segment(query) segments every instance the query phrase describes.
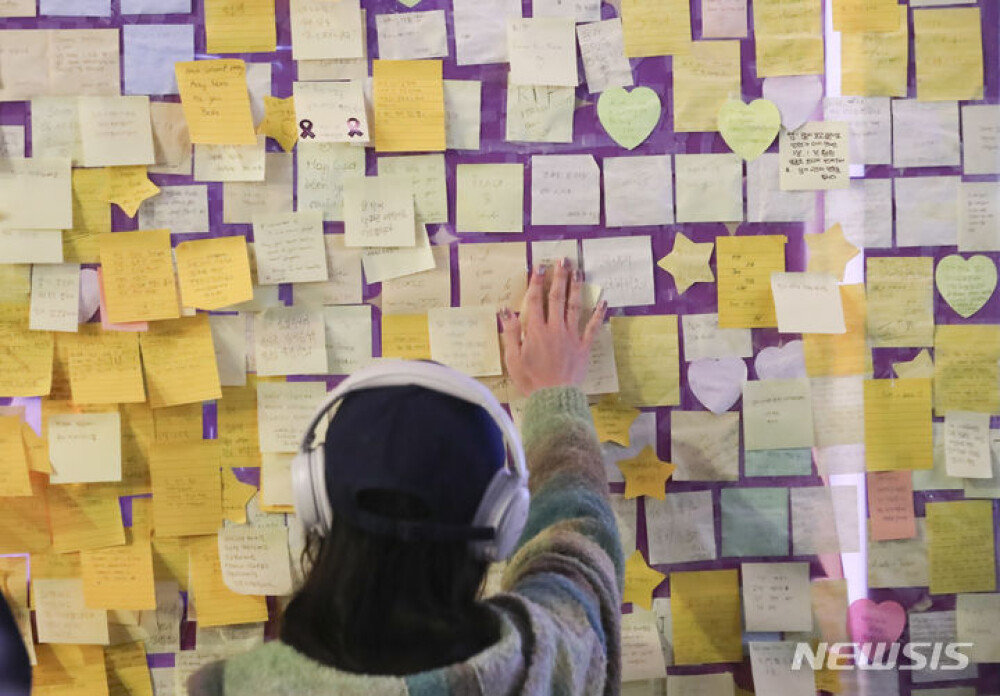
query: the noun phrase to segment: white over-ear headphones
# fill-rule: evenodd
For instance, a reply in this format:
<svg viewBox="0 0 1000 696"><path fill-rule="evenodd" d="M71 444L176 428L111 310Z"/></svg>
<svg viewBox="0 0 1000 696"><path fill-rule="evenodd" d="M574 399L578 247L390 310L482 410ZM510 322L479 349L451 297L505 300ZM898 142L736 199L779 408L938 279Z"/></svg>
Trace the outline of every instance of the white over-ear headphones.
<svg viewBox="0 0 1000 696"><path fill-rule="evenodd" d="M507 466L499 469L486 489L469 528L487 528L493 530L492 538L469 541L474 555L481 560L493 562L506 559L512 552L524 528L529 507L528 476L523 449L518 433L510 417L490 391L477 381L448 367L436 363L400 360L381 360L349 377L330 393L327 399L319 408L306 429L300 448L292 464L292 483L296 512L306 530L326 534L331 527L333 514L326 487L325 452L323 442L315 442L316 428L325 416L349 393L372 388L399 386L418 386L466 401L481 407L489 414L502 433L507 451Z"/></svg>

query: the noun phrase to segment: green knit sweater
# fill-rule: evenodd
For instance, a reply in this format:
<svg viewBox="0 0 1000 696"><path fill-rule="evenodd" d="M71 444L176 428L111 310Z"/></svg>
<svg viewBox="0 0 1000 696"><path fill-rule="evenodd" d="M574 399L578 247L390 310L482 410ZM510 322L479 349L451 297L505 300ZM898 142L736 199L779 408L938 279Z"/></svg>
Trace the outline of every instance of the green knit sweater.
<svg viewBox="0 0 1000 696"><path fill-rule="evenodd" d="M623 563L617 527L610 508L600 450L585 396L574 387L540 390L529 399L524 418L523 436L530 473L531 503L525 531L503 577L502 592L484 602L499 618L502 634L497 642L463 663L402 677L350 674L319 663L276 641L203 668L188 681L191 696L478 696L618 694L620 690L620 609Z"/></svg>

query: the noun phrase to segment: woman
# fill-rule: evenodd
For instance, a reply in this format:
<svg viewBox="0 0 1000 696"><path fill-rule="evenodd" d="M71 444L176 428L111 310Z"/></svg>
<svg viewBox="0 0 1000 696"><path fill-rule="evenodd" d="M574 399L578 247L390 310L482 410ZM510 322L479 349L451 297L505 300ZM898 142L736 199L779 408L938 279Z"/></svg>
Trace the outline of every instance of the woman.
<svg viewBox="0 0 1000 696"><path fill-rule="evenodd" d="M618 694L620 687L619 617L622 568L620 541L608 500L605 474L586 398L577 387L585 376L592 342L607 309L601 303L580 333L582 279L566 260L555 269L541 268L531 277L521 318L506 310L501 313L506 364L514 385L529 398L523 420L523 438L530 476L531 501L525 528L503 577L502 593L483 601L479 597L487 565L471 553L469 542L408 540L366 531L336 504L330 532L322 539L310 538L313 565L302 589L292 599L283 618L280 640L202 669L188 683L193 696L258 694L415 696L468 695ZM370 517L470 525L490 479L505 462L500 431L481 407L419 387L391 387L356 392L344 398L326 433L326 488L334 502L348 478L336 470L345 460L375 480L400 482L376 487L363 502Z"/></svg>

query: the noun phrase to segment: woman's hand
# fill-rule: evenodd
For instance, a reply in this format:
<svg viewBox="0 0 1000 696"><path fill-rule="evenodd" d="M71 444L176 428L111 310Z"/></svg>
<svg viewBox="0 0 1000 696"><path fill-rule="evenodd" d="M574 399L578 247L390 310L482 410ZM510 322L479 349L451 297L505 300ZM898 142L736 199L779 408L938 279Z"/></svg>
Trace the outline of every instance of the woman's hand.
<svg viewBox="0 0 1000 696"><path fill-rule="evenodd" d="M522 318L517 316L506 307L501 313L502 335L507 370L515 386L526 396L545 388L563 386L579 386L586 376L592 344L606 313L606 302L600 301L582 332L580 328L581 296L583 281L579 271L573 273L568 259L564 259L556 268L541 266L532 274L526 294ZM546 297L546 281L550 276L551 284Z"/></svg>

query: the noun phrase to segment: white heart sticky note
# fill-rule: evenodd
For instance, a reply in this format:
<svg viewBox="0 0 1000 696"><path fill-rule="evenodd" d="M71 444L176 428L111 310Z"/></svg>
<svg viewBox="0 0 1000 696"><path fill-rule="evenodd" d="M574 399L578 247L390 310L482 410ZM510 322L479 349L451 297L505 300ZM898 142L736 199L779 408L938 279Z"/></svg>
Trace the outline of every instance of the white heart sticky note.
<svg viewBox="0 0 1000 696"><path fill-rule="evenodd" d="M94 269L82 269L80 276L79 312L78 317L79 323L86 323L93 317L99 308L100 300L100 294L97 271Z"/></svg>
<svg viewBox="0 0 1000 696"><path fill-rule="evenodd" d="M764 79L762 91L764 98L775 103L779 109L782 125L789 131L794 131L806 122L815 111L823 95L823 87L817 75L796 75L792 76L769 77Z"/></svg>
<svg viewBox="0 0 1000 696"><path fill-rule="evenodd" d="M747 379L748 370L746 364L742 359L733 357L707 358L691 362L688 371L688 383L692 392L701 403L713 413L720 414L729 410L740 399L743 384Z"/></svg>
<svg viewBox="0 0 1000 696"><path fill-rule="evenodd" d="M807 377L803 345L803 340L794 340L780 347L768 347L760 351L756 357L754 363L757 378L761 380L768 379L793 379Z"/></svg>

